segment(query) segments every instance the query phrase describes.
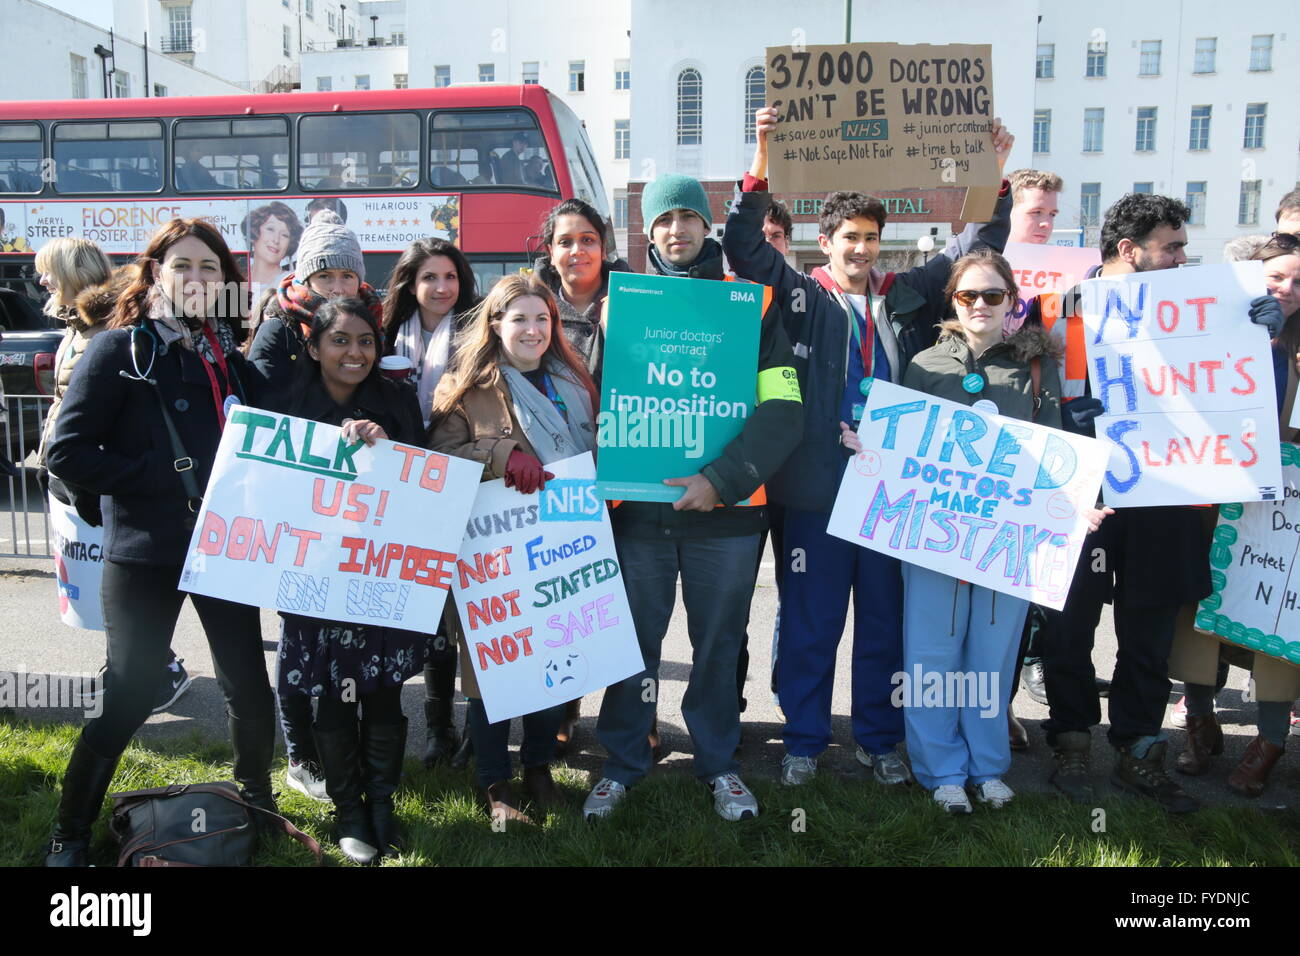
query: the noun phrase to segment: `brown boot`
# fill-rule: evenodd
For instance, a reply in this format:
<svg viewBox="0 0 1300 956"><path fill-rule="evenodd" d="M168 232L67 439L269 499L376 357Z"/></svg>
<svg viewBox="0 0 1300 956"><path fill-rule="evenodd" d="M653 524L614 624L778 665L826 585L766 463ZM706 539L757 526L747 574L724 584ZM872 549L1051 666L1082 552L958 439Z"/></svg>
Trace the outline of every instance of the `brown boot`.
<svg viewBox="0 0 1300 956"><path fill-rule="evenodd" d="M483 792L488 807L489 813L495 823L498 819L504 822L517 822L531 825L534 821L519 809L519 803L508 780L501 780L489 785Z"/></svg>
<svg viewBox="0 0 1300 956"><path fill-rule="evenodd" d="M1215 715L1210 714L1203 716L1188 715L1186 719L1187 746L1178 756L1176 762L1177 771L1186 775L1200 775L1205 773L1210 765L1210 757L1222 754L1224 743L1223 733Z"/></svg>
<svg viewBox="0 0 1300 956"><path fill-rule="evenodd" d="M658 763L666 756L666 752L663 747L658 729L656 714L647 738L651 749L653 763Z"/></svg>
<svg viewBox="0 0 1300 956"><path fill-rule="evenodd" d="M1261 736L1257 736L1247 749L1241 761L1228 777L1228 786L1245 797L1257 797L1263 792L1272 769L1284 752L1284 748L1275 745Z"/></svg>
<svg viewBox="0 0 1300 956"><path fill-rule="evenodd" d="M1014 751L1025 751L1029 749L1029 740L1027 730L1014 714L1013 709L1008 708L1008 728L1010 749Z"/></svg>
<svg viewBox="0 0 1300 956"><path fill-rule="evenodd" d="M524 790L537 808L545 813L557 808L561 802L560 793L553 780L549 765L545 764L537 766L524 768L523 775Z"/></svg>
<svg viewBox="0 0 1300 956"><path fill-rule="evenodd" d="M581 698L566 703L564 717L560 726L556 733L555 755L560 758L566 755L577 734L578 725L581 715Z"/></svg>

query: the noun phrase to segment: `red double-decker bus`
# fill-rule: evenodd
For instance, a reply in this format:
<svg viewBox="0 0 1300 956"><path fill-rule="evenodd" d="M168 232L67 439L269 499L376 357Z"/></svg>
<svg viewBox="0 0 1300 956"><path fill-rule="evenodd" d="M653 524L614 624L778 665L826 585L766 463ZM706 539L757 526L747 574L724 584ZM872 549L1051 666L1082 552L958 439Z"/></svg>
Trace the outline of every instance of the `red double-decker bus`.
<svg viewBox="0 0 1300 956"><path fill-rule="evenodd" d="M114 258L137 256L157 227L175 216L204 216L215 222L233 251L244 256L254 286L265 286L291 270L301 229L320 208L334 208L357 235L366 253L368 279L381 286L397 257L415 238L440 237L456 241L474 266L481 288L526 262L526 243L550 207L563 198L580 197L607 214L605 191L582 123L564 103L538 85L486 85L449 88L177 98L0 102L0 272L35 296L31 262L41 245L61 235L92 239Z"/></svg>

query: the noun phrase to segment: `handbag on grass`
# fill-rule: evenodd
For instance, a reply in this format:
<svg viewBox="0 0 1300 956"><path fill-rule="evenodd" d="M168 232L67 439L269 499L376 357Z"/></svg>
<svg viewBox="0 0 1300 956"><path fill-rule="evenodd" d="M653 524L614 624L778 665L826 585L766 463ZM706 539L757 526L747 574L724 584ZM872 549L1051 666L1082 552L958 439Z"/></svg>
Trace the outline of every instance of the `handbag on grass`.
<svg viewBox="0 0 1300 956"><path fill-rule="evenodd" d="M322 856L319 844L285 818L247 803L233 782L176 785L110 794L114 801L110 828L121 844L118 867L200 866L250 866L257 841L256 814L263 814L263 824L276 827L311 850L319 864Z"/></svg>

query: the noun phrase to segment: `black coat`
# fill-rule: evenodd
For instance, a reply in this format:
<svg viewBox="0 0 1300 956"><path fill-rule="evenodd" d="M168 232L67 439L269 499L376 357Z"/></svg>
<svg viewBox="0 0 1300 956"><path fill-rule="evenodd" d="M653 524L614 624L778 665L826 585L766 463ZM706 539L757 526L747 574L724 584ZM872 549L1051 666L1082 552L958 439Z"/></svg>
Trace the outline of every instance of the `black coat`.
<svg viewBox="0 0 1300 956"><path fill-rule="evenodd" d="M135 374L130 349L131 329L110 329L95 336L78 364L66 391L46 460L51 471L70 483L102 497L106 558L130 564L179 567L184 562L196 516L191 512L154 386L119 373ZM193 473L200 493L206 486L221 436L211 385L199 356L177 344L168 346L158 342L150 377L155 379L188 456L193 459ZM237 351L227 357L231 391L243 404L256 405L262 390L262 379ZM152 342L144 332L137 332L141 371L146 371Z"/></svg>
<svg viewBox="0 0 1300 956"><path fill-rule="evenodd" d="M305 389L302 395L272 409L283 413L341 427L345 419L370 420L381 426L390 440L424 447L424 426L415 389L410 384L396 383L376 374L361 383L348 406L339 406L326 391L319 379L313 380Z"/></svg>

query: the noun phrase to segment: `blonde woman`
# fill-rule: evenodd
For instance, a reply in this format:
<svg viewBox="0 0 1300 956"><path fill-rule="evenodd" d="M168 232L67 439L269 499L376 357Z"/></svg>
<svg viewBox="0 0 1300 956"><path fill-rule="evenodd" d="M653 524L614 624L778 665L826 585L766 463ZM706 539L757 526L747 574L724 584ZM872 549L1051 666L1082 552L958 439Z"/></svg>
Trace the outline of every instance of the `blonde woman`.
<svg viewBox="0 0 1300 956"><path fill-rule="evenodd" d="M455 367L442 379L434 394L430 444L433 450L483 462L483 481L501 478L527 496L542 488L550 476L544 465L595 449L596 389L584 363L565 337L555 296L538 277L516 275L502 278L473 313L454 345ZM521 810L511 788L511 764L508 749L510 721L489 723L467 660L463 633L458 635L461 655L462 690L470 700L468 725L475 756L477 778L493 817L531 822ZM549 767L555 748L555 734L565 710L562 704L523 717L524 737L521 749L525 789L538 807L546 810L558 800Z"/></svg>

